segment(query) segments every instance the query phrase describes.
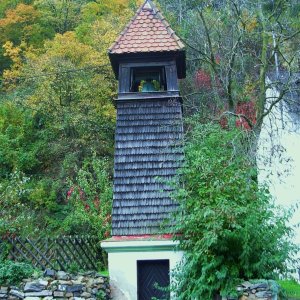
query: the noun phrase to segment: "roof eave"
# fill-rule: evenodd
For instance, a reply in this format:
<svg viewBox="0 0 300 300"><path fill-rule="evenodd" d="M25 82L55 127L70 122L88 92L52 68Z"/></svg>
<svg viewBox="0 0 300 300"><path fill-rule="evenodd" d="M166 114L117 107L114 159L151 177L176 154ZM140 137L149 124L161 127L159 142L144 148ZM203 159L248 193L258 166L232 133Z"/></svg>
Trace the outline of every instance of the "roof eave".
<svg viewBox="0 0 300 300"><path fill-rule="evenodd" d="M118 81L119 73L119 66L120 62L126 59L127 60L133 60L138 58L140 59L144 59L148 61L152 58L155 59L160 58L163 60L167 58L175 59L177 67L178 79L182 79L186 77L186 58L185 60L186 54L185 49L180 49L182 50L170 51L148 52L142 52L122 53L120 54L108 52L110 60L115 76L115 77Z"/></svg>

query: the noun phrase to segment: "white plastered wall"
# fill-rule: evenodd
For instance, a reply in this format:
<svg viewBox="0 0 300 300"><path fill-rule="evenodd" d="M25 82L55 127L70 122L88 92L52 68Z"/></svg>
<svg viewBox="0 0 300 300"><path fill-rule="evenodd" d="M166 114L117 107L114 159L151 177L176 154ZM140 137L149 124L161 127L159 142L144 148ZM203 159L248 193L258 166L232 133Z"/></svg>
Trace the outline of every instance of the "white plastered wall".
<svg viewBox="0 0 300 300"><path fill-rule="evenodd" d="M174 251L177 243L172 241L137 241L117 242L103 242L102 246L108 253L109 274L110 278L113 299L118 300L137 300L137 261L144 260L169 260L171 275L170 281L174 280L172 277L172 271L182 259L183 255L183 251Z"/></svg>
<svg viewBox="0 0 300 300"><path fill-rule="evenodd" d="M270 192L274 199L276 204L281 206L286 209L293 207L295 211L293 216L290 220L290 225L294 227L295 235L292 241L300 246L300 227L298 226L300 219L300 141L300 118L292 118L285 104L278 104L273 107L271 112L265 117L259 139L258 151L258 155L257 159L259 172L258 177L260 183L266 184L269 188ZM266 93L267 98L271 99L266 108L279 96L279 92L275 89L269 88ZM300 281L300 275L296 271L293 276ZM300 265L290 266L300 268ZM271 83L268 79L267 84ZM300 252L298 256L300 259Z"/></svg>

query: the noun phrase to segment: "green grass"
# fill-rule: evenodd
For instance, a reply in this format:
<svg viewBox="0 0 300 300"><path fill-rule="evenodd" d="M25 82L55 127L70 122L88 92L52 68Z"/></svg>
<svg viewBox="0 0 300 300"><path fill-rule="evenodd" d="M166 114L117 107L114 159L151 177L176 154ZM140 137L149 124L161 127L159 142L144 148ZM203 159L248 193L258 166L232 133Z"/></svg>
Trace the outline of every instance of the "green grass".
<svg viewBox="0 0 300 300"><path fill-rule="evenodd" d="M106 276L107 276L108 278L109 274L108 270L104 270L98 273L101 275Z"/></svg>
<svg viewBox="0 0 300 300"><path fill-rule="evenodd" d="M287 299L298 299L300 300L300 284L298 283L294 280L282 280L278 281L279 284L283 290L284 294L289 298Z"/></svg>

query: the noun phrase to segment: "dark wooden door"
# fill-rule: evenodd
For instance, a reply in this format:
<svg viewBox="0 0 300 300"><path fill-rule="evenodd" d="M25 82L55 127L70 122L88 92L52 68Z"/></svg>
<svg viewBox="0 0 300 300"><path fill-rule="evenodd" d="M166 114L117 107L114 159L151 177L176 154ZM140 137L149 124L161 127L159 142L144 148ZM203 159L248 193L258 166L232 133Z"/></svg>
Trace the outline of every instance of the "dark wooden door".
<svg viewBox="0 0 300 300"><path fill-rule="evenodd" d="M138 289L138 300L151 300L154 298L161 300L166 300L170 299L170 293L168 290L170 284L169 265L169 260L149 260L147 261L138 261L137 264Z"/></svg>

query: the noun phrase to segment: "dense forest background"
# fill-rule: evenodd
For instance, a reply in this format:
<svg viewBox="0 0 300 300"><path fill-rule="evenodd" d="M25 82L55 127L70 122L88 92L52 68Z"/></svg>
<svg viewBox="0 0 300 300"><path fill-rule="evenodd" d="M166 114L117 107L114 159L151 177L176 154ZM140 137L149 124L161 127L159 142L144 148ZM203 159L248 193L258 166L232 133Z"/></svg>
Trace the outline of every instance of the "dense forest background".
<svg viewBox="0 0 300 300"><path fill-rule="evenodd" d="M1 86L0 101L0 236L20 235L25 236L68 234L89 232L103 238L109 236L112 193L112 175L115 115L114 99L117 88L106 51L142 2L133 0L2 0L0 4L0 82ZM271 101L271 106L280 101L289 101L284 97L293 84L293 74L299 70L299 19L300 5L297 0L283 1L279 0L259 1L244 0L226 1L161 0L156 2L173 27L186 44L188 75L181 83L185 114L194 120L186 123L186 131L191 132L197 123L215 122L223 129L238 127L253 133L249 138L252 146L244 149L248 159L255 162L255 137L259 133L263 118L269 112L264 110L267 101ZM290 74L284 83L280 83L280 97L276 99L266 99L266 76L277 68ZM278 86L279 82L275 80L272 84Z"/></svg>
<svg viewBox="0 0 300 300"><path fill-rule="evenodd" d="M15 235L28 236L85 233L95 234L102 238L109 235L112 192L111 182L113 158L115 111L113 99L116 93L117 84L112 72L107 54L107 50L137 8L135 1L71 1L67 0L49 1L15 1L7 0L0 3L0 63L1 83L0 118L0 232L0 236Z"/></svg>

